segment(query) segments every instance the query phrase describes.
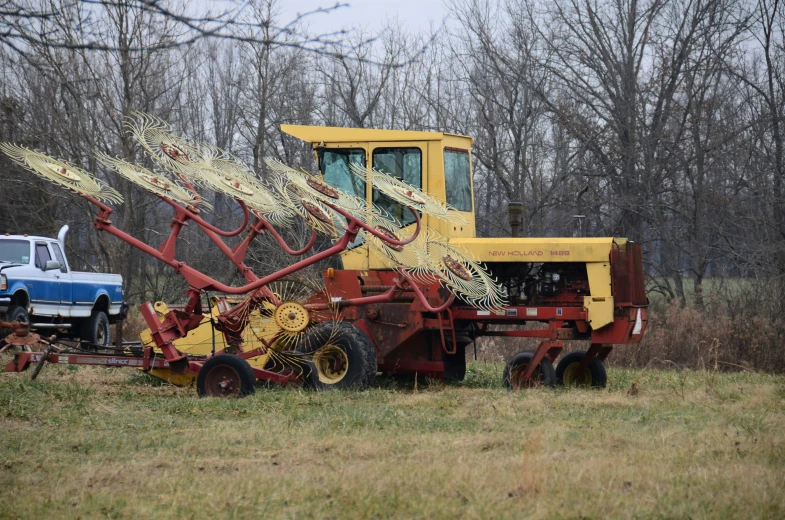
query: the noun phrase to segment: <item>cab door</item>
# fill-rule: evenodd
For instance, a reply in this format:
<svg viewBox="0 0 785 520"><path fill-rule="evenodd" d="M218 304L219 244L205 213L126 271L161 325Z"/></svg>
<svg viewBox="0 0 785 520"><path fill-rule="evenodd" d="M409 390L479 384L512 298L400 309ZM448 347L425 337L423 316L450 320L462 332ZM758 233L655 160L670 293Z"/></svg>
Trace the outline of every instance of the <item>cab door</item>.
<svg viewBox="0 0 785 520"><path fill-rule="evenodd" d="M376 170L383 172L416 188L421 189L427 185L427 141L406 141L405 142L373 143L370 152L372 167ZM380 192L374 188L370 194L372 202L387 212L400 222L404 230L413 231L416 221L414 216L406 207ZM370 268L384 268L387 263L370 251ZM423 231L427 225L427 216L420 215Z"/></svg>

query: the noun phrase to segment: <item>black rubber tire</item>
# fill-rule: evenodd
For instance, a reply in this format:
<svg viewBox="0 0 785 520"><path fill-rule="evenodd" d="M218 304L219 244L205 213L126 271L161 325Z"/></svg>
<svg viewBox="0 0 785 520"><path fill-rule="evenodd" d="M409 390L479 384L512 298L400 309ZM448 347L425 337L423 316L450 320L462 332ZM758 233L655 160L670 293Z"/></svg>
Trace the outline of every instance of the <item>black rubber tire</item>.
<svg viewBox="0 0 785 520"><path fill-rule="evenodd" d="M594 388L605 388L607 381L607 375L605 367L601 360L595 357L589 363L584 374L584 378L588 375L591 379L590 386ZM579 364L585 356L586 351L574 351L561 357L557 365L556 372L556 380L558 385L564 386L564 376L570 365ZM586 386L586 384L577 382L569 386Z"/></svg>
<svg viewBox="0 0 785 520"><path fill-rule="evenodd" d="M347 371L341 379L333 383L322 379L325 389L362 389L370 387L374 384L378 367L375 348L366 334L350 323L329 321L315 325L297 345L297 351L308 354L312 354L327 344L340 348L347 357Z"/></svg>
<svg viewBox="0 0 785 520"><path fill-rule="evenodd" d="M25 308L18 306L11 306L6 313L2 320L8 322L21 321L29 324L30 322L29 316ZM0 329L0 339L3 339L11 333L11 329Z"/></svg>
<svg viewBox="0 0 785 520"><path fill-rule="evenodd" d="M238 377L240 383L239 390L236 395L226 397L236 397L240 398L253 394L255 390L256 376L251 366L245 359L233 354L218 354L208 359L199 371L197 375L196 386L199 397L225 397L220 395L212 395L207 387L208 378L213 370L218 369L231 369Z"/></svg>
<svg viewBox="0 0 785 520"><path fill-rule="evenodd" d="M87 341L91 346L95 346L99 349L106 348L110 345L111 339L111 331L109 321L107 315L102 311L93 311L92 316L83 323L80 338L83 341Z"/></svg>
<svg viewBox="0 0 785 520"><path fill-rule="evenodd" d="M322 383L318 376L318 372L316 366L311 362L305 362L305 366L301 367L302 386L306 389L316 391L322 391L326 389L326 385Z"/></svg>
<svg viewBox="0 0 785 520"><path fill-rule="evenodd" d="M513 390L510 376L513 369L528 364L536 352L529 350L518 353L512 356L506 364L503 373L503 385L509 390ZM533 377L539 380L539 385L547 387L553 387L556 383L556 377L554 368L550 360L544 357L540 363Z"/></svg>

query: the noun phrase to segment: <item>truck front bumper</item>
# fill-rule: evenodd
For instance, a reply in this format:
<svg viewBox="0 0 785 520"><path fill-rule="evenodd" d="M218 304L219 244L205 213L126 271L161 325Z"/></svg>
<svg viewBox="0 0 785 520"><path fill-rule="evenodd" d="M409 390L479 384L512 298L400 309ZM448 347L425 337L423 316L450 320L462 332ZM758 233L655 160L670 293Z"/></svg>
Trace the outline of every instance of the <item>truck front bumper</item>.
<svg viewBox="0 0 785 520"><path fill-rule="evenodd" d="M5 314L7 311L10 305L11 301L11 297L9 296L0 296L0 314Z"/></svg>

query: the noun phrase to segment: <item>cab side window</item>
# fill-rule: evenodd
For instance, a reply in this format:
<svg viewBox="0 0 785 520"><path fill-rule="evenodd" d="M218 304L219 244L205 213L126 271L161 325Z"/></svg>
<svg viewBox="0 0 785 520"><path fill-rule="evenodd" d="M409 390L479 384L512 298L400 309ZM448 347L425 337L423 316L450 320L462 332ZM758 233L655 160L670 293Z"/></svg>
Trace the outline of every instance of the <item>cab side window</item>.
<svg viewBox="0 0 785 520"><path fill-rule="evenodd" d="M45 269L46 263L52 259L50 255L46 243L37 243L35 247L36 257L35 259L36 265L41 270Z"/></svg>
<svg viewBox="0 0 785 520"><path fill-rule="evenodd" d="M444 163L446 190L446 202L458 211L471 212L472 210L471 171L470 164L470 158L467 150L446 148L444 152Z"/></svg>
<svg viewBox="0 0 785 520"><path fill-rule="evenodd" d="M420 190L422 186L422 153L419 148L411 147L404 148L378 148L373 151L372 160L373 168L398 179ZM374 189L373 194L373 201L405 225L414 223L415 219L411 212L402 205Z"/></svg>

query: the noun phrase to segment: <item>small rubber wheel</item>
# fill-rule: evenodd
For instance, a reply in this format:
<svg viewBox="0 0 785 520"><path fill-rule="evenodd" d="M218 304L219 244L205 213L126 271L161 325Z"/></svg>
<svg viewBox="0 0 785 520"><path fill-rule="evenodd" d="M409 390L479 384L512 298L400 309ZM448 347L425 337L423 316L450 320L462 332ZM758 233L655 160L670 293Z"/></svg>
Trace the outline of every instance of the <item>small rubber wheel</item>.
<svg viewBox="0 0 785 520"><path fill-rule="evenodd" d="M219 397L238 398L253 394L255 390L256 377L254 371L246 360L234 354L218 354L208 359L198 372L196 384L198 395L202 397Z"/></svg>
<svg viewBox="0 0 785 520"><path fill-rule="evenodd" d="M302 353L311 354L318 378L325 388L348 389L362 389L373 385L378 367L375 349L366 334L350 323L329 321L315 325L297 345L296 350Z"/></svg>
<svg viewBox="0 0 785 520"><path fill-rule="evenodd" d="M18 306L11 306L6 313L2 321L11 322L17 321L24 322L29 324L30 322L29 317L27 312L24 307ZM0 339L3 339L11 333L11 329L0 329Z"/></svg>
<svg viewBox="0 0 785 520"><path fill-rule="evenodd" d="M111 336L109 320L106 314L102 311L94 311L89 319L83 325L81 336L81 340L89 342L90 345L100 349L109 347Z"/></svg>
<svg viewBox="0 0 785 520"><path fill-rule="evenodd" d="M554 369L552 363L548 359L544 357L530 379L524 380L523 375L535 353L534 351L523 351L512 356L505 366L503 373L503 384L509 390L517 390L539 386L553 387L556 383L556 378Z"/></svg>
<svg viewBox="0 0 785 520"><path fill-rule="evenodd" d="M575 378L574 374L586 354L586 351L574 351L563 356L557 364L556 373L556 378L557 384L565 386L579 386L601 388L606 387L607 375L605 367L601 360L595 357L589 363L579 380Z"/></svg>

